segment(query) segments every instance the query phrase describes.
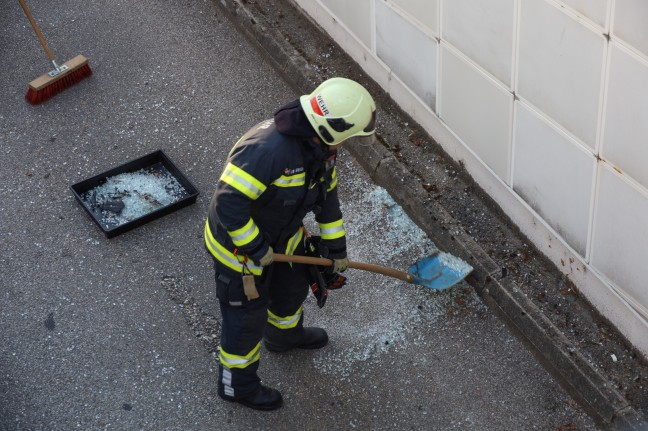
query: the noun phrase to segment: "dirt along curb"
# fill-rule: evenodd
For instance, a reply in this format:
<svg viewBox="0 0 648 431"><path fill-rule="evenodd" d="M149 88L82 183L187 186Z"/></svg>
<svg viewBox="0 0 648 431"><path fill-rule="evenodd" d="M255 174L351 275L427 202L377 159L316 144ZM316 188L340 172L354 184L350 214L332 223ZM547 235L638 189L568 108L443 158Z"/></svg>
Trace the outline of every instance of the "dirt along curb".
<svg viewBox="0 0 648 431"><path fill-rule="evenodd" d="M505 273L447 212L432 199L420 184L403 181L411 176L408 170L383 148L375 147L350 151L370 174L375 182L393 193L394 198L408 214L430 237L440 248L464 259L473 266L474 270L467 280L499 316L503 318L516 335L543 365L588 412L600 426L609 427L613 424L618 429L634 429L633 424L641 424L641 417L604 377L590 366L580 353L528 298L522 294L515 283Z"/></svg>
<svg viewBox="0 0 648 431"><path fill-rule="evenodd" d="M625 430L646 429L646 423L640 414L599 369L593 367L574 342L566 337L563 331L523 292L504 267L493 258L439 202L435 187L430 188L421 177L413 182L411 168L399 159L399 148L384 142L390 138L384 132L375 144L370 146L350 145L346 147L377 184L387 189L419 227L423 229L439 248L462 258L475 268L468 280L488 305L506 322L513 332L530 350L543 365L604 429ZM274 2L270 5L261 5L253 1L214 0L248 40L258 47L273 67L301 94L312 90L322 79L335 73L363 77L362 82L371 81L373 85L371 89L382 109L381 101L390 98L347 57L336 70L308 57L307 48L308 42L302 39L297 43L291 43L289 32L275 26L277 19L290 20L290 24L307 34L318 35L320 49L335 50L335 57L343 56L334 42L320 43L328 37L289 2ZM390 103L388 115L398 117L398 122L407 125L414 123L408 116ZM274 21L268 17L268 10L275 14Z"/></svg>

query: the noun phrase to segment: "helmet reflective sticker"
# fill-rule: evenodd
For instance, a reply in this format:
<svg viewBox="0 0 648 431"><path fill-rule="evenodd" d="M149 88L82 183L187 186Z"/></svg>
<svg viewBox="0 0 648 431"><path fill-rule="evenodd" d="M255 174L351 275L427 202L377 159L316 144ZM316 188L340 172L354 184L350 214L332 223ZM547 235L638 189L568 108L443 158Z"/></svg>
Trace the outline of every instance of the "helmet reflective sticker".
<svg viewBox="0 0 648 431"><path fill-rule="evenodd" d="M310 99L310 103L313 110L317 115L321 116L325 116L324 112L329 112L320 96L316 97L313 97ZM319 100L322 100L320 106ZM324 107L324 110L321 108Z"/></svg>

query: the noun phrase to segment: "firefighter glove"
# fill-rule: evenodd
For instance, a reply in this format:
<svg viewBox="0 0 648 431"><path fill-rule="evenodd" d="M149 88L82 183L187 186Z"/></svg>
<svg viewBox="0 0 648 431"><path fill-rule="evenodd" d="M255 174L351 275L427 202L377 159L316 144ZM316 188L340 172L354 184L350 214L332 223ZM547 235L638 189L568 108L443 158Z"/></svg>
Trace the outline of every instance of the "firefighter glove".
<svg viewBox="0 0 648 431"><path fill-rule="evenodd" d="M349 259L346 257L339 259L334 259L333 262L333 272L343 272L348 268L349 264Z"/></svg>
<svg viewBox="0 0 648 431"><path fill-rule="evenodd" d="M264 256L260 258L259 263L260 265L264 267L269 265L273 263L273 254L274 252L272 247L268 245L268 249Z"/></svg>
<svg viewBox="0 0 648 431"><path fill-rule="evenodd" d="M346 285L346 278L338 273L331 271L330 266L325 270L321 271L322 278L324 279L324 283L327 290L335 290L340 288Z"/></svg>

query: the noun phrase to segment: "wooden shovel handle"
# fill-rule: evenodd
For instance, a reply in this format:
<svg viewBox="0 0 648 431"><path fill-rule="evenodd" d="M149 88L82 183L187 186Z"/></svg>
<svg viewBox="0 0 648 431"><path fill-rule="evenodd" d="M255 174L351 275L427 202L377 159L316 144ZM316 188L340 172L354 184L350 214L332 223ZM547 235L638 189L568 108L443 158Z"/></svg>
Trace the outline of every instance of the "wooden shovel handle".
<svg viewBox="0 0 648 431"><path fill-rule="evenodd" d="M47 55L50 61L54 61L54 57L38 26L35 21L25 1L26 0L19 0L19 2L24 11L24 12L28 19L37 36Z"/></svg>
<svg viewBox="0 0 648 431"><path fill-rule="evenodd" d="M380 274L398 279L409 283L413 283L413 277L408 273L379 265L359 262L349 261L349 268L358 269ZM287 255L275 253L272 255L275 262L286 262L317 265L324 266L332 266L333 262L331 259L316 257L292 255Z"/></svg>

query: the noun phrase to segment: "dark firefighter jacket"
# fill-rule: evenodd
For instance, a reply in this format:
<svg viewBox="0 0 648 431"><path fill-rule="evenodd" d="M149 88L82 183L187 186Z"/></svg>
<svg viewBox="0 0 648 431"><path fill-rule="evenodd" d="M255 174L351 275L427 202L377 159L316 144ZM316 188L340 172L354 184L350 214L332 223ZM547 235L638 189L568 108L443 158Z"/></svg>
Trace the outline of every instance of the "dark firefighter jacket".
<svg viewBox="0 0 648 431"><path fill-rule="evenodd" d="M332 151L310 140L315 134L296 101L278 110L273 119L260 123L245 134L234 146L230 152L223 172L216 186L210 205L204 235L207 248L220 263L235 271L260 275L263 269L256 264L271 246L278 253L292 254L303 237L302 221L306 214L312 211L319 226L324 250L329 250L328 257L337 258L346 256L346 241L337 191L337 172L335 168L336 151Z"/></svg>

